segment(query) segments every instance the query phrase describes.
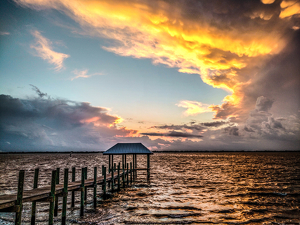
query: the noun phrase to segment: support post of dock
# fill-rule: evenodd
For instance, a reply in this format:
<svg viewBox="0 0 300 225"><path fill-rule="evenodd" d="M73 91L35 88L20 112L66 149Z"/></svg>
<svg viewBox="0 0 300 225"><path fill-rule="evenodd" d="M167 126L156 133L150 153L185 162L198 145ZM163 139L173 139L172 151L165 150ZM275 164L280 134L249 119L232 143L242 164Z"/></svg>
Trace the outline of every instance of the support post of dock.
<svg viewBox="0 0 300 225"><path fill-rule="evenodd" d="M94 167L94 191L93 195L94 205L94 209L96 209L97 205L97 167Z"/></svg>
<svg viewBox="0 0 300 225"><path fill-rule="evenodd" d="M137 178L137 154L135 154L135 181Z"/></svg>
<svg viewBox="0 0 300 225"><path fill-rule="evenodd" d="M120 161L117 168L118 173L118 177L117 175L118 181L118 190L119 192L121 188L120 179Z"/></svg>
<svg viewBox="0 0 300 225"><path fill-rule="evenodd" d="M31 220L31 225L34 225L35 224L36 214L36 201L33 201L32 204ZM34 180L33 189L36 189L38 186L38 180L39 168L36 168L34 174Z"/></svg>
<svg viewBox="0 0 300 225"><path fill-rule="evenodd" d="M64 181L63 198L62 215L62 225L65 225L66 223L66 218L67 204L68 188L68 168L65 168L64 171Z"/></svg>
<svg viewBox="0 0 300 225"><path fill-rule="evenodd" d="M135 179L135 154L132 155L133 163L133 182Z"/></svg>
<svg viewBox="0 0 300 225"><path fill-rule="evenodd" d="M85 192L84 199L86 202L87 198L87 188L85 185L85 190L84 194ZM85 181L87 178L87 174L88 170L87 169L89 168L85 167Z"/></svg>
<svg viewBox="0 0 300 225"><path fill-rule="evenodd" d="M110 171L111 167L111 155L109 155L109 162L108 169L108 173L110 173L111 169Z"/></svg>
<svg viewBox="0 0 300 225"><path fill-rule="evenodd" d="M23 190L24 182L25 172L24 170L20 170L19 173L18 187L17 198L16 204L17 208L16 212L15 225L21 225L22 206L23 200Z"/></svg>
<svg viewBox="0 0 300 225"><path fill-rule="evenodd" d="M151 155L147 154L147 182L151 181L150 180L150 156Z"/></svg>
<svg viewBox="0 0 300 225"><path fill-rule="evenodd" d="M103 189L103 199L107 198L106 197L106 167L104 166L102 166L102 170L103 180L102 191Z"/></svg>
<svg viewBox="0 0 300 225"><path fill-rule="evenodd" d="M123 188L125 188L125 164L123 164L122 167L122 173L123 171L122 176Z"/></svg>
<svg viewBox="0 0 300 225"><path fill-rule="evenodd" d="M115 192L114 191L114 171L113 164L114 166L113 161L113 154L112 157L111 164L112 162L111 166L112 164L111 173L111 193Z"/></svg>
<svg viewBox="0 0 300 225"><path fill-rule="evenodd" d="M124 157L125 161L125 169L127 164L126 160L127 156L126 158L127 155L125 153Z"/></svg>
<svg viewBox="0 0 300 225"><path fill-rule="evenodd" d="M56 198L55 193L56 180L57 174L57 170L53 170L52 173L51 188L50 199L51 197L50 201L49 218L49 225L52 225L53 223L54 210L55 198Z"/></svg>
<svg viewBox="0 0 300 225"><path fill-rule="evenodd" d="M133 177L133 175L132 177L133 173L132 166L132 162L130 162L130 182L132 185Z"/></svg>
<svg viewBox="0 0 300 225"><path fill-rule="evenodd" d="M127 172L126 174L127 182L127 187L129 184L129 175L128 162L126 165Z"/></svg>
<svg viewBox="0 0 300 225"><path fill-rule="evenodd" d="M82 168L81 184L81 195L80 210L80 216L84 216L84 207L85 197L84 199L85 193L85 172L86 172L85 168Z"/></svg>
<svg viewBox="0 0 300 225"><path fill-rule="evenodd" d="M71 202L71 207L74 207L75 205L75 191L72 191ZM72 169L72 182L75 182L75 179L76 175L75 177L76 170L74 166Z"/></svg>
<svg viewBox="0 0 300 225"><path fill-rule="evenodd" d="M56 196L55 201L54 216L55 218L58 214L58 196ZM60 168L57 168L56 171L57 171L56 178L56 184L59 184L59 178L60 172Z"/></svg>

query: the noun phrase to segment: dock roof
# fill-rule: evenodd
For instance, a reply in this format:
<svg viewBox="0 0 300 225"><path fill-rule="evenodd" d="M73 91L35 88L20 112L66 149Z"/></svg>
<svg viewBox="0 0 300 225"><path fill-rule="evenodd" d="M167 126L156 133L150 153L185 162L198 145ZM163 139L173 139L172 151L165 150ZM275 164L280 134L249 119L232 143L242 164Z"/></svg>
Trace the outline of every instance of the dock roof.
<svg viewBox="0 0 300 225"><path fill-rule="evenodd" d="M118 143L103 153L105 155L111 155L116 154L114 155L132 154L153 154L150 150L141 143Z"/></svg>

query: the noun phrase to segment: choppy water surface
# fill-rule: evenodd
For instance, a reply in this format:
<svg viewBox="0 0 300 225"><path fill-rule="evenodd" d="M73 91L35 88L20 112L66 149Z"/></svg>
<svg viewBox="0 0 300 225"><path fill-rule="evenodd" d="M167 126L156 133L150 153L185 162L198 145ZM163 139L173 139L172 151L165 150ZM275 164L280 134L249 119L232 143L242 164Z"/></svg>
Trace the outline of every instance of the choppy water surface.
<svg viewBox="0 0 300 225"><path fill-rule="evenodd" d="M92 189L89 193L85 217L79 218L79 191L77 195L77 200L75 209L68 209L68 224L218 224L300 224L300 152L256 153L246 153L157 153L151 156L151 183L148 185L143 174L138 175L139 181L130 187L115 194L113 198L103 201L99 200L99 205L96 211L92 209ZM29 190L32 186L33 173L36 167L40 167L40 177L39 186L50 184L50 178L51 170L58 167L71 169L75 165L77 169L77 179L80 180L80 168L87 166L89 170L88 178L93 178L92 169L95 165L100 169L102 165L107 165L108 157L101 154L75 154L71 157L67 154L52 154L30 155L0 155L0 195L16 192L18 170L26 169L26 177L25 188ZM38 224L47 224L49 203L38 203ZM14 214L6 213L0 213L0 224L12 224ZM30 224L30 216L31 204L26 203L23 210L24 224ZM146 156L138 156L138 166L144 168L146 163ZM55 223L60 225L60 211Z"/></svg>

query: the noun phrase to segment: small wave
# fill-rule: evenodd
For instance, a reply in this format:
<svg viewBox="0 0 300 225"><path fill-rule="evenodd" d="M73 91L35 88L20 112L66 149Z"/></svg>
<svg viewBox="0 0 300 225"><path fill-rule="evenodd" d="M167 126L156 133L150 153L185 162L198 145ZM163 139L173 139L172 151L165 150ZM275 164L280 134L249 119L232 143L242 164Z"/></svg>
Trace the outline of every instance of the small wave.
<svg viewBox="0 0 300 225"><path fill-rule="evenodd" d="M236 211L233 209L223 209L225 210L220 210L214 211L212 212L219 213L233 213Z"/></svg>
<svg viewBox="0 0 300 225"><path fill-rule="evenodd" d="M169 207L165 207L165 209L174 209L177 210L175 209L184 210L200 210L202 209L191 206L167 206Z"/></svg>
<svg viewBox="0 0 300 225"><path fill-rule="evenodd" d="M242 193L236 194L224 195L229 198L236 197L253 196L273 196L284 197L288 195L287 193L283 192L250 192L246 193Z"/></svg>
<svg viewBox="0 0 300 225"><path fill-rule="evenodd" d="M202 214L198 213L188 213L176 214L178 213L174 214L169 213L171 214L167 214L160 213L156 214L153 214L151 215L159 218L163 217L174 218L181 218L195 216L199 216Z"/></svg>

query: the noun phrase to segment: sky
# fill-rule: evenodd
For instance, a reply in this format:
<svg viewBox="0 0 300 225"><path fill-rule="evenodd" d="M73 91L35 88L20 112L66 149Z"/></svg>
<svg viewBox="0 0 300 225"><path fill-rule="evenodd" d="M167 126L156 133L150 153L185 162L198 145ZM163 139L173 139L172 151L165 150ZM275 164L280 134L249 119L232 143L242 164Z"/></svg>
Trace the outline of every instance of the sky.
<svg viewBox="0 0 300 225"><path fill-rule="evenodd" d="M175 0L2 0L0 7L0 151L82 151L106 150L118 142L141 142L152 151L169 150L195 150L199 151L230 150L300 150L300 1L296 0Z"/></svg>

